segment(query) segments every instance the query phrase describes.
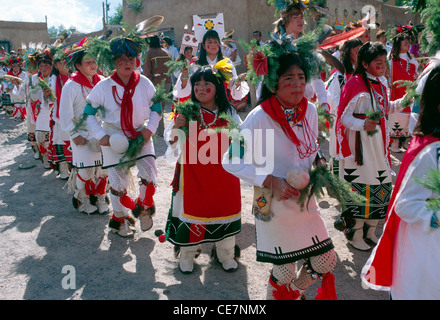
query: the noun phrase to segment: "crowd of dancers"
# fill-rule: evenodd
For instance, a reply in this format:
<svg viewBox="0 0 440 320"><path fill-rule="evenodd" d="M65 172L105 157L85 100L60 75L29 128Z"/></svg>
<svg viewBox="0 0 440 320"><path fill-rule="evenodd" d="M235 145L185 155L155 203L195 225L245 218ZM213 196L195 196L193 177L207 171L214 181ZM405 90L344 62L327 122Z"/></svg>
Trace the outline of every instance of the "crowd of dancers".
<svg viewBox="0 0 440 320"><path fill-rule="evenodd" d="M437 252L439 238L436 211L426 207L427 199L437 198L435 191L420 187L413 177L422 179L430 169L438 169L440 150L439 68L436 58L429 59L417 43L422 26L398 25L389 32L381 30L376 33L377 42L371 40L372 27L367 20L349 26L341 33L327 32L325 38L317 41L326 28L307 33L303 31L307 1L289 0L275 3L280 16L268 41L262 42L258 30L243 60L247 70L246 74L237 74L234 63L237 57L231 39L221 39L215 30L205 32L196 57L186 50L176 60L160 46L160 36L151 36L144 42L148 30L132 31L112 39L85 39L71 47L30 45L19 52L2 53L2 109L15 119L26 122L29 140L36 159L41 159L45 169L57 170L58 178L68 181L75 209L86 214L110 214L109 229L123 237L133 236L135 220L139 221L142 232L151 229L155 212L154 196L159 175L152 137L156 134L164 138L178 159L172 183L172 197L165 229L160 239L172 243L179 258L178 266L183 273L191 273L202 243L214 241L216 257L226 272L238 269L235 235L241 231L241 180L254 187L253 211L257 238L257 261L273 264L267 287L267 299L300 299L311 284L322 278L318 299L336 299L332 270L337 262L334 246L313 195L302 205L298 200L305 188L330 175L350 185L352 192L362 196L362 201L347 197L341 203L343 209L335 227L344 233L349 244L357 250L374 250L363 270L362 280L374 289L391 291L393 299L440 299L440 286L433 273L440 256ZM163 129L163 90L168 93L170 86L162 87L160 80L171 78L174 104L172 125ZM392 181L391 153L405 153L395 186ZM271 152L272 164L270 170L255 157L261 150ZM237 140L220 129L233 128L251 133ZM318 136L323 133L329 141L329 155L321 153ZM133 166L137 167L138 188L132 188L136 178L130 173ZM380 221L385 221L383 235L378 235L376 229ZM209 144L226 135L228 143ZM317 176L316 168L325 168L324 175ZM244 120L239 114L242 110L250 111ZM300 259L305 261L298 271L295 266ZM164 66L173 70L172 75L162 70ZM199 156L208 150L207 161ZM161 42L169 51L169 40ZM153 59L156 70L148 64Z"/></svg>

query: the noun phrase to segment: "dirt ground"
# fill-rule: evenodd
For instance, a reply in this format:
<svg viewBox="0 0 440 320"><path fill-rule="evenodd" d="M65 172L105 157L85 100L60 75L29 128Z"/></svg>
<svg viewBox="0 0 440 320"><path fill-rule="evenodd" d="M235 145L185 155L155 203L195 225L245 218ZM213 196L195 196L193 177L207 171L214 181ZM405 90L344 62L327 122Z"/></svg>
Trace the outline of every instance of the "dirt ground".
<svg viewBox="0 0 440 320"><path fill-rule="evenodd" d="M138 226L134 238L126 239L110 232L107 227L109 215L88 215L80 213L72 207L72 195L67 192L66 182L57 178L54 171L44 169L41 161L34 160L33 153L27 140L25 123L15 121L0 110L0 246L1 250L0 269L0 299L17 300L76 300L130 299L135 300L259 300L265 298L270 265L256 262L254 218L251 213L252 188L242 183L243 224L241 233L235 238L241 250L238 270L234 273L226 273L210 256L212 244L203 245L203 252L197 259L193 274L185 275L179 272L171 243L160 243L153 232L158 229L164 229L171 198L171 182L175 165L164 159L166 145L162 138L156 138L155 143L159 176L159 186L155 198L157 208L153 229L143 233ZM347 244L343 234L332 227L339 214L335 201L325 197L319 203L322 214L334 243L338 259L334 272L338 300L388 300L388 293L362 288L360 272L371 252L359 252ZM306 291L307 300L314 299L320 280ZM398 171L399 160L393 157L394 164ZM241 113L243 120L247 113Z"/></svg>

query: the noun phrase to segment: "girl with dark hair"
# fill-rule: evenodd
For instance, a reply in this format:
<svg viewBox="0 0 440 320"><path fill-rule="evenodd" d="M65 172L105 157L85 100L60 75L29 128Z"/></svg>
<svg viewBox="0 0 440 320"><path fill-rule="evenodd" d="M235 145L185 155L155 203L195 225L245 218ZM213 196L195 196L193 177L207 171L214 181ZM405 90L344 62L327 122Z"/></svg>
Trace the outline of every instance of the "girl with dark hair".
<svg viewBox="0 0 440 320"><path fill-rule="evenodd" d="M189 77L189 74L192 74L195 67L196 59L193 55L193 49L190 45L184 48L184 53L180 55L177 61L185 61L187 66L180 71L176 71L174 74L179 81L173 88L173 94L175 99L179 102L183 102L187 100L191 97L191 86L187 85ZM181 89L177 89L177 85Z"/></svg>
<svg viewBox="0 0 440 320"><path fill-rule="evenodd" d="M198 59L196 63L199 66L213 66L224 59L228 59L229 64L233 63L228 58L224 58L221 49L221 41L216 30L208 30L204 35L199 52ZM232 78L229 83L224 85L235 100L240 100L245 99L249 91L247 86L241 86L241 80L237 75L236 68L232 65ZM188 96L188 93L192 91L188 80L191 75L185 71L181 73L176 82L173 93L175 97L181 97ZM193 72L198 69L194 68Z"/></svg>
<svg viewBox="0 0 440 320"><path fill-rule="evenodd" d="M49 161L49 145L50 123L50 115L54 102L51 98L51 90L47 88L45 89L40 88L31 91L30 98L33 104L32 108L36 116L36 131L35 135L41 158L43 162L43 166L46 170L51 168ZM39 82L41 80L48 82L52 71L53 65L50 49L46 48L43 52L37 54L37 64L39 72L32 76L32 83L36 86Z"/></svg>
<svg viewBox="0 0 440 320"><path fill-rule="evenodd" d="M440 89L440 67L437 61L435 66L429 74L421 98L420 115L410 145L403 158L392 196L383 235L362 271L362 281L372 289L389 291L393 300L440 300L440 281L437 270L440 263L440 221L435 208L428 207L432 200L438 200L438 194L432 189L419 182L426 181L426 174L438 172L440 168L440 101L438 93Z"/></svg>
<svg viewBox="0 0 440 320"><path fill-rule="evenodd" d="M386 117L397 109L400 100L389 101L386 82L384 76L387 67L386 50L380 42L372 43L367 42L359 50L354 74L346 84L342 90L336 121L336 158L339 162L339 177L351 184L352 188L366 198L365 203L346 203L346 209L341 215L343 219L354 221L354 226L344 231L349 242L354 248L365 251L371 248L363 239L363 231L364 223L368 228L366 240L377 244L375 230L379 220L384 219L386 214L392 188L390 157L388 145L389 139L389 130Z"/></svg>
<svg viewBox="0 0 440 320"><path fill-rule="evenodd" d="M219 116L224 113L241 124L239 116L229 103L226 96L222 79L215 75L210 67L205 66L196 71L191 77L191 99L184 104L191 104L198 109L198 120L189 122L184 114L177 114L172 129L178 129L189 126L188 139L181 135L176 135L176 131L169 128L165 134L166 139L173 144L169 148L174 148L179 144L181 150L174 177L172 202L166 226L166 238L178 248L180 247L179 268L183 273L192 273L194 265L194 259L197 255L200 243L215 242L216 255L224 270L229 272L237 269L238 265L234 258L235 236L241 229L241 203L240 180L225 171L221 164L222 155L229 149L229 138L223 133L209 132L213 129L226 126L228 121Z"/></svg>
<svg viewBox="0 0 440 320"><path fill-rule="evenodd" d="M344 43L342 47L340 60L345 69L345 74L343 74L339 71L334 72L327 83L327 87L330 109L330 113L336 117L342 89L346 83L352 76L356 63L359 50L363 44L360 39L356 39L352 40L349 40ZM329 147L330 161L334 173L338 175L338 162L336 159L336 141L335 126L334 122L329 131L330 135Z"/></svg>
<svg viewBox="0 0 440 320"><path fill-rule="evenodd" d="M319 148L318 139L318 117L316 107L306 99L304 95L308 74L302 58L297 54L286 49L283 54L268 60L267 72L262 82L263 86L259 106L253 109L241 126L241 131L245 139L245 148L243 156L234 155L231 162L225 157L223 161L224 168L250 185L254 186L254 199L253 212L255 216L257 253L257 261L274 264L270 274L267 289L267 299L300 299L303 292L321 276L325 277L325 284L331 284L331 272L336 263L336 256L331 238L321 217L315 198L311 198L308 205L302 208L298 202L300 191L291 185L292 180L287 180L292 169L307 171L313 166ZM272 54L276 55L274 43L261 47L264 51L272 47ZM258 153L264 151L267 157L263 164ZM305 261L297 274L296 263L301 260ZM324 299L336 299L335 295L330 288L331 294ZM303 177L299 175L298 179L292 179L296 182L304 183ZM256 69L255 59L251 66Z"/></svg>
<svg viewBox="0 0 440 320"><path fill-rule="evenodd" d="M76 124L83 114L87 96L96 84L101 81L104 77L97 74L98 67L95 59L89 54L86 46L81 46L72 50L66 54L66 58L70 67L76 71L63 88L61 95L59 110L60 123L64 131L69 134L72 157L71 165L75 170L75 185L71 187L73 194L73 203L75 208L79 211L87 214L98 213L102 214L108 211L108 197L106 188L107 180L107 170L102 169L102 160L101 151L98 145L98 140L90 137L88 132L82 128L77 128ZM97 188L98 184L101 188Z"/></svg>
<svg viewBox="0 0 440 320"><path fill-rule="evenodd" d="M14 109L12 115L15 119L20 120L25 120L26 116L26 109L25 105L26 97L25 87L28 81L28 77L26 73L22 70L21 63L21 58L14 56L10 59L10 69L7 74L21 79L24 83L20 84L16 81L12 81L9 85L13 85L11 90L7 89L8 84L5 85L6 89L5 91L10 94L11 102L16 102L13 106Z"/></svg>
<svg viewBox="0 0 440 320"><path fill-rule="evenodd" d="M59 178L66 181L70 175L70 170L69 165L72 161L72 153L70 150L70 141L68 132L64 131L60 123L60 114L59 112L61 95L64 86L71 76L71 73L61 53L58 53L53 60L54 66L51 77L49 80L49 84L57 99L51 113L51 125L50 144L51 150L49 161L52 163L52 167L59 172Z"/></svg>
<svg viewBox="0 0 440 320"><path fill-rule="evenodd" d="M412 33L408 30L397 35L393 40L393 45L390 53L391 67L391 88L390 97L392 101L403 97L406 92L406 87L394 84L398 80L415 81L417 77L418 62L409 52L412 40ZM395 113L389 117L389 121L391 129L391 138L392 140L390 150L398 153L404 151L400 148L401 144L406 149L410 139L409 124L411 109L410 107L406 107L400 112Z"/></svg>

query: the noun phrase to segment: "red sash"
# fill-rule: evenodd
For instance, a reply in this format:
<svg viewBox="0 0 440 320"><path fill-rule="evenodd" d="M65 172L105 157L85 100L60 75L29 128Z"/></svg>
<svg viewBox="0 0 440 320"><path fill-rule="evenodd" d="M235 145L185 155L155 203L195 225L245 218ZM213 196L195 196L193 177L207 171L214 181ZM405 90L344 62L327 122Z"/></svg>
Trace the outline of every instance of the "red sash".
<svg viewBox="0 0 440 320"><path fill-rule="evenodd" d="M66 75L59 74L56 79L56 95L57 99L56 118L60 119L59 118L59 107L62 89L64 85L67 81L69 78L69 76L64 76Z"/></svg>
<svg viewBox="0 0 440 320"><path fill-rule="evenodd" d="M71 77L71 81L72 80L83 86L87 87L91 89L98 83L101 79L97 73L94 74L92 78L92 84L86 76L79 71L78 71Z"/></svg>
<svg viewBox="0 0 440 320"><path fill-rule="evenodd" d="M401 221L400 217L395 212L396 197L399 191L403 179L409 167L420 151L430 144L439 141L440 139L429 135L422 136L424 137L414 136L412 139L409 147L404 155L392 194L383 233L372 255L371 262L368 266L368 271L364 277L368 282L377 286L388 287L392 286L393 255L395 242L399 225Z"/></svg>
<svg viewBox="0 0 440 320"><path fill-rule="evenodd" d="M283 131L286 135L297 147L300 143L300 141L292 129L279 102L274 94L271 98L267 99L261 103L261 108L275 121L280 125ZM308 102L306 98L303 98L300 103L299 110L299 114L297 118L297 123L303 120L306 114L307 110Z"/></svg>
<svg viewBox="0 0 440 320"><path fill-rule="evenodd" d="M210 136L207 135L205 130L200 129L198 125L191 125L191 130L197 127L197 133L198 141L194 141L188 140L185 145L184 162L181 166L182 170L181 189L183 193L183 216L190 219L203 222L222 221L226 221L240 215L241 211L241 203L240 182L238 178L225 171L221 163L223 155L229 149L229 139L225 137L223 133L214 133ZM205 123L211 123L214 119L214 114L201 111ZM209 128L222 127L228 123L224 120L219 119ZM204 162L203 156L209 158L209 161ZM217 142L214 144L216 136Z"/></svg>
<svg viewBox="0 0 440 320"><path fill-rule="evenodd" d="M335 127L337 137L336 142L337 142L336 149L337 154L343 159L351 156L352 152L350 149L347 138L345 133L346 129L341 122L341 118L347 106L352 99L361 92L365 92L369 94L369 91L361 74L356 74L350 78L350 79L343 88L341 94L340 102L337 115ZM380 120L380 124L382 133L382 137L384 145L384 154L389 156L388 147L386 143L387 139L386 135L385 118L388 113L388 110L383 110L383 114ZM385 109L384 104L386 104L387 97L385 88L384 92L385 96L378 100L380 107ZM379 84L372 84L373 88L370 89L375 91L380 94L382 84L379 81Z"/></svg>
<svg viewBox="0 0 440 320"><path fill-rule="evenodd" d="M122 98L121 104L121 111L120 115L121 119L121 126L122 130L126 136L130 139L136 139L140 132L137 132L133 126L133 105L132 98L135 92L136 87L140 80L140 75L133 71L128 84L126 85L124 84L115 71L110 77L118 84L124 88L124 94ZM113 87L113 95L116 101L119 103L116 97L117 93L116 91L116 87Z"/></svg>
<svg viewBox="0 0 440 320"><path fill-rule="evenodd" d="M407 91L405 86L398 87L394 85L395 81L403 80L408 81L414 81L416 77L415 65L409 62L408 73L406 69L408 64L406 60L402 59L396 60L392 59L392 67L391 84L392 82L391 88L390 99L393 101L403 97ZM410 113L412 108L407 107L402 110L402 112Z"/></svg>

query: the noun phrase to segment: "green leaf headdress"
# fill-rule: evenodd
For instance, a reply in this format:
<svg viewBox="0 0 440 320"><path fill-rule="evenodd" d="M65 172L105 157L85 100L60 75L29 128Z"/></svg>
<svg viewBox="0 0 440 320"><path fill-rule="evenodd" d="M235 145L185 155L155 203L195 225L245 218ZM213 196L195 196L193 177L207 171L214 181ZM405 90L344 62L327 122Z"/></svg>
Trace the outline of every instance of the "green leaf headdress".
<svg viewBox="0 0 440 320"><path fill-rule="evenodd" d="M163 21L163 16L155 16L146 20L145 20L138 24L133 28L128 25L124 25L123 30L123 34L114 38L109 41L96 37L90 40L88 52L96 59L98 66L104 73L109 74L113 71L115 58L116 59L124 54L130 57L136 57L141 53L146 51L147 47L145 40L149 33L153 32Z"/></svg>
<svg viewBox="0 0 440 320"><path fill-rule="evenodd" d="M281 35L277 33L270 33L270 39L269 43L263 46L257 46L254 40L251 42L252 46L248 64L249 68L248 77L255 85L263 76L264 85L273 92L276 88L278 77L277 73L280 66L278 61L280 56L290 53L295 53L299 55L304 66L304 70L307 81L319 74L323 67L323 61L317 54L316 49L318 45L317 36L320 32L309 32L299 39L294 39L294 36L286 35L283 30ZM319 25L317 29L323 29Z"/></svg>

